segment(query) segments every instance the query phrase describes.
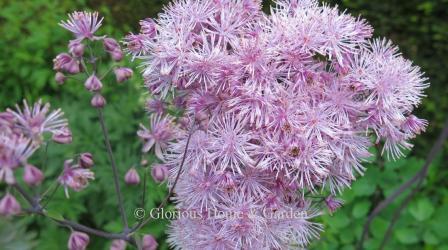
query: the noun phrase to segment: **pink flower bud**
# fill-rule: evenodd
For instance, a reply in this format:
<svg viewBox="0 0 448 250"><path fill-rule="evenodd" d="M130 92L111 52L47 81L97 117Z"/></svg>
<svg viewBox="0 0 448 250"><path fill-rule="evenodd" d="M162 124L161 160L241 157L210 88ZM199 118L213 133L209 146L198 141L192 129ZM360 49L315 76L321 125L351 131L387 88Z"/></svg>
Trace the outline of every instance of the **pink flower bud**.
<svg viewBox="0 0 448 250"><path fill-rule="evenodd" d="M141 33L145 35L150 38L154 38L156 35L156 30L157 32L156 25L156 24L152 18L147 18L145 19L140 21L141 29Z"/></svg>
<svg viewBox="0 0 448 250"><path fill-rule="evenodd" d="M156 250L158 246L158 244L154 237L152 235L146 234L148 235L144 235L142 245L142 249L145 250Z"/></svg>
<svg viewBox="0 0 448 250"><path fill-rule="evenodd" d="M84 50L85 46L78 40L73 40L69 42L69 51L73 56L78 57L82 57L84 53Z"/></svg>
<svg viewBox="0 0 448 250"><path fill-rule="evenodd" d="M39 185L42 181L44 177L44 176L41 170L34 166L29 164L26 164L24 168L23 180L29 185L33 186L34 185Z"/></svg>
<svg viewBox="0 0 448 250"><path fill-rule="evenodd" d="M105 106L106 105L106 101L104 97L100 94L95 94L95 95L91 100L91 106L95 107L96 108L101 108Z"/></svg>
<svg viewBox="0 0 448 250"><path fill-rule="evenodd" d="M140 178L138 173L135 168L130 168L132 169L129 169L125 176L125 183L131 185L138 185L140 181Z"/></svg>
<svg viewBox="0 0 448 250"><path fill-rule="evenodd" d="M92 74L85 82L85 88L90 91L93 92L95 92L101 90L103 86L101 82L95 74Z"/></svg>
<svg viewBox="0 0 448 250"><path fill-rule="evenodd" d="M82 232L74 231L73 231L70 236L69 238L68 245L68 249L71 250L85 250L87 246L89 243L90 239L88 235Z"/></svg>
<svg viewBox="0 0 448 250"><path fill-rule="evenodd" d="M113 240L111 245L110 250L125 250L126 248L126 241L122 240Z"/></svg>
<svg viewBox="0 0 448 250"><path fill-rule="evenodd" d="M63 71L70 74L76 74L80 72L80 69L79 62L66 53L61 53L53 60L54 64L54 70Z"/></svg>
<svg viewBox="0 0 448 250"><path fill-rule="evenodd" d="M52 139L55 142L61 144L70 144L72 141L72 135L71 131L68 128L64 128L58 131L53 134Z"/></svg>
<svg viewBox="0 0 448 250"><path fill-rule="evenodd" d="M114 61L118 61L117 62L122 60L123 58L123 54L121 50L120 49L116 49L110 52L111 57Z"/></svg>
<svg viewBox="0 0 448 250"><path fill-rule="evenodd" d="M152 166L151 173L151 174L155 182L160 183L164 181L168 178L168 168L163 164L155 164Z"/></svg>
<svg viewBox="0 0 448 250"><path fill-rule="evenodd" d="M103 44L106 51L111 52L115 50L120 49L120 46L116 40L112 38L107 38L103 39Z"/></svg>
<svg viewBox="0 0 448 250"><path fill-rule="evenodd" d="M16 201L15 197L8 193L6 193L6 194L0 201L0 215L5 216L17 215L18 214L21 212L21 207L17 200Z"/></svg>
<svg viewBox="0 0 448 250"><path fill-rule="evenodd" d="M59 84L61 85L64 84L64 83L66 79L65 75L61 72L57 72L55 75L55 81Z"/></svg>
<svg viewBox="0 0 448 250"><path fill-rule="evenodd" d="M79 158L79 165L84 168L89 168L93 166L94 164L93 157L91 153L87 152L86 153L82 153Z"/></svg>
<svg viewBox="0 0 448 250"><path fill-rule="evenodd" d="M120 83L125 81L132 77L133 73L133 71L131 69L123 67L117 67L119 68L115 68L114 71L116 78L117 82Z"/></svg>
<svg viewBox="0 0 448 250"><path fill-rule="evenodd" d="M324 200L327 207L331 215L335 211L342 206L343 202L342 200L337 199L330 195Z"/></svg>

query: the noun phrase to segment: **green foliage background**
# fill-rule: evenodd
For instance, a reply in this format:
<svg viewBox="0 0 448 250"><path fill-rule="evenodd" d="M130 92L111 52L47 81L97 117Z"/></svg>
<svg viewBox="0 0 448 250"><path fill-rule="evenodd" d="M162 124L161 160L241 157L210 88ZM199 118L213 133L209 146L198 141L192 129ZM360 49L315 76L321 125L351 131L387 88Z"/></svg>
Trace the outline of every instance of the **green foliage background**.
<svg viewBox="0 0 448 250"><path fill-rule="evenodd" d="M77 81L69 81L63 86L58 86L53 79L52 60L58 53L65 50L70 35L56 24L70 11L86 9L97 10L106 18L101 32L119 38L129 31L136 31L139 19L156 15L167 1L119 0L83 0L79 1L63 0L0 0L0 110L4 109L23 99L35 102L39 97L50 102L55 107L62 107L68 117L74 137L74 143L63 147L50 145L48 166L45 171L48 181L57 176L62 169L63 160L72 157L77 153L89 151L95 155L97 180L83 192L71 194L70 200L65 198L62 189L57 192L49 210L90 226L116 232L121 229L112 180L95 111L89 108L89 97ZM430 124L427 132L415 140L415 147L407 158L394 162L386 162L379 156L369 164L366 174L341 195L347 204L333 216L325 215L320 220L326 227L320 241L313 242L311 249L354 249L355 242L359 239L366 216L375 205L416 172L421 166L448 114L448 72L446 68L448 64L448 0L351 0L335 1L326 1L338 5L354 15L362 15L375 27L375 36L391 38L401 49L404 55L422 67L431 81L431 86L427 91L428 97L417 111L420 116L429 120ZM432 165L423 189L405 210L395 228L387 249L448 249L448 190L447 183L448 171L446 167L448 144ZM122 85L116 85L112 78L105 81L108 86L106 116L121 176L132 166L139 163L139 145L135 133L139 122L144 121L142 80L137 75L132 81ZM0 221L0 249L64 249L69 235L69 230L61 228L42 218L25 217ZM364 249L377 249L393 213L401 200L400 199L374 220L370 230L369 238L364 245ZM142 187L125 186L121 177L126 202L125 206L130 222L136 222L132 212L139 206ZM149 208L157 205L165 195L165 187L149 181L145 207ZM157 236L162 249L166 249L164 230L167 222L159 220L145 227L143 231ZM89 249L107 249L111 242L93 236ZM44 162L44 152L38 152L32 161L39 166ZM44 186L41 191L52 183L47 181ZM145 169L139 168L141 176ZM268 11L267 1L264 8Z"/></svg>

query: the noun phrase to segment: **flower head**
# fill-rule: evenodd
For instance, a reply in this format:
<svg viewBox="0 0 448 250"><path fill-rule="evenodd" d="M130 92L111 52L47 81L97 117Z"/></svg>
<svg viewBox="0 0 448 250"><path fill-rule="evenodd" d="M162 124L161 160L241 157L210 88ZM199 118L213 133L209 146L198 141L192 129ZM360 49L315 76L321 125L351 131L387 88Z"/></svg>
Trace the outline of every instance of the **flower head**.
<svg viewBox="0 0 448 250"><path fill-rule="evenodd" d="M94 180L94 173L89 169L83 168L76 164L73 164L73 160L66 160L64 164L64 170L62 174L58 180L61 185L64 186L65 190L66 196L69 197L68 189L70 188L76 192L80 191L88 186L90 180Z"/></svg>
<svg viewBox="0 0 448 250"><path fill-rule="evenodd" d="M166 148L168 144L168 142L174 139L175 133L175 128L172 122L174 119L168 116L162 118L160 115L151 115L150 120L150 125L152 126L148 130L144 125L140 124L141 129L137 132L138 135L144 142L143 152L147 152L153 147L155 148L155 152L158 158L163 160L162 150Z"/></svg>
<svg viewBox="0 0 448 250"><path fill-rule="evenodd" d="M98 38L93 35L100 28L103 18L99 19L97 12L74 12L69 15L69 19L66 21L62 21L59 25L73 33L78 40L88 39L93 40Z"/></svg>
<svg viewBox="0 0 448 250"><path fill-rule="evenodd" d="M42 142L43 133L48 132L52 133L53 135L57 134L62 130L67 128L68 124L67 120L63 117L64 113L60 109L50 112L50 103L42 104L41 99L32 106L29 106L27 102L23 100L23 109L16 105L16 111L10 109L6 110L15 116L16 121L15 126L19 128L25 136L32 139L34 143L39 144Z"/></svg>

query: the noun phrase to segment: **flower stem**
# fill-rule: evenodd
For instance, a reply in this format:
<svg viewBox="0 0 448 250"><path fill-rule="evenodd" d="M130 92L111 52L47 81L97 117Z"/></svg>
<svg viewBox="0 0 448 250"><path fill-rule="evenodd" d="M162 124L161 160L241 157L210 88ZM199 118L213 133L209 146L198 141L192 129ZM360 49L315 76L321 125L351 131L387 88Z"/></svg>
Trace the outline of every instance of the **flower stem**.
<svg viewBox="0 0 448 250"><path fill-rule="evenodd" d="M182 171L186 158L191 137L194 131L192 129L189 134L186 143L184 152L181 163L174 182L171 188L170 189L168 194L163 201L156 209L160 209L165 206L174 192L175 186L176 186ZM152 219L153 218L149 217L147 219L140 221L137 225L133 227L130 231L132 233L140 229Z"/></svg>
<svg viewBox="0 0 448 250"><path fill-rule="evenodd" d="M118 176L118 172L114 157L111 146L109 137L105 123L104 118L103 110L99 107L98 112L99 120L103 134L104 138L105 144L111 165L114 179L114 183L115 189L117 196L119 208L122 219L122 220L126 231L128 228L128 224L127 219L124 208L122 195L121 190L119 184Z"/></svg>

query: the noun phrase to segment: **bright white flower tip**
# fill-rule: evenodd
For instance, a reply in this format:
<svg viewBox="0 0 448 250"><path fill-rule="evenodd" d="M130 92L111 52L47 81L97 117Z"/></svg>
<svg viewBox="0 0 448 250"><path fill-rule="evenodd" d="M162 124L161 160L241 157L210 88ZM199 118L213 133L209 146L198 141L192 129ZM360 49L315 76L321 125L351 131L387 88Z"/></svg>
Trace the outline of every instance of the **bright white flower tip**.
<svg viewBox="0 0 448 250"><path fill-rule="evenodd" d="M40 144L42 140L43 133L48 132L54 134L67 127L68 125L67 119L63 118L64 113L59 109L50 112L50 105L51 104L47 103L43 105L41 100L40 100L30 107L24 99L23 104L23 109L16 105L16 111L10 109L6 110L15 116L16 120L15 124L20 130L21 128L23 134L29 138L31 138L35 144Z"/></svg>
<svg viewBox="0 0 448 250"><path fill-rule="evenodd" d="M95 38L94 34L101 26L103 18L99 19L97 12L74 12L69 15L69 20L65 21L62 21L59 25L73 33L77 38L81 40L85 38L92 40Z"/></svg>

